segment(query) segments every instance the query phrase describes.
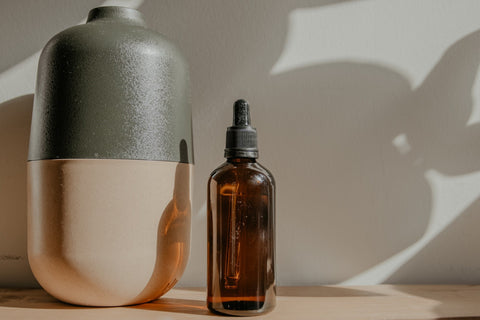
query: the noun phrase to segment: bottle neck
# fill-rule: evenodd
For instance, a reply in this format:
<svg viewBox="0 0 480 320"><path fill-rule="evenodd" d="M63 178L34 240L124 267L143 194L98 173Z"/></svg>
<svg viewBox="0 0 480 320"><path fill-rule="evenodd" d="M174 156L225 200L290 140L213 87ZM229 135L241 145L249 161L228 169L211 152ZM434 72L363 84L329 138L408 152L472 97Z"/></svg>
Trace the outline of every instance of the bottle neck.
<svg viewBox="0 0 480 320"><path fill-rule="evenodd" d="M252 163L256 163L256 159L254 158L227 158L227 162L233 164L243 164Z"/></svg>

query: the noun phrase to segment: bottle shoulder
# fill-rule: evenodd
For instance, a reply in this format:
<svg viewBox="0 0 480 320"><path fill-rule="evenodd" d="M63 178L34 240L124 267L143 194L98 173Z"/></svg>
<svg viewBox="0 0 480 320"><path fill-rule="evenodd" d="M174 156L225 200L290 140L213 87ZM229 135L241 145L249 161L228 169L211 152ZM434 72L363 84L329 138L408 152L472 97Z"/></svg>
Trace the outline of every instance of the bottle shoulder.
<svg viewBox="0 0 480 320"><path fill-rule="evenodd" d="M251 163L233 164L229 162L225 162L218 167L211 173L210 177L209 182L214 181L218 183L233 183L241 181L242 183L271 185L275 187L275 181L273 176L271 172L258 162Z"/></svg>
<svg viewBox="0 0 480 320"><path fill-rule="evenodd" d="M228 162L224 162L212 171L210 175L210 180L216 178L220 175L226 174L224 173L229 170L229 164Z"/></svg>
<svg viewBox="0 0 480 320"><path fill-rule="evenodd" d="M257 164L258 164L260 168L262 168L264 173L270 180L273 185L275 185L275 179L271 171L261 164L257 162Z"/></svg>

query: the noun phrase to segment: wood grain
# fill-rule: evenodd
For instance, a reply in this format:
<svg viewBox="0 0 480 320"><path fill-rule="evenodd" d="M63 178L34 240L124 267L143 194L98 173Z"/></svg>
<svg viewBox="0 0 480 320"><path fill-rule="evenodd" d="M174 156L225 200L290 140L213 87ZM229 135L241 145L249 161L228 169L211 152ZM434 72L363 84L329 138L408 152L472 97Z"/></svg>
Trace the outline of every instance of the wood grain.
<svg viewBox="0 0 480 320"><path fill-rule="evenodd" d="M259 319L359 319L365 320L388 319L402 320L407 319L480 319L480 286L450 285L379 285L375 286L348 286L284 287L278 288L277 308L269 314L254 318ZM106 308L94 308L74 306L62 303L50 296L42 289L0 289L0 319L63 319L67 320L84 319L195 319L224 318L209 313L205 306L205 290L201 288L176 288L169 292L162 298L150 303L128 307Z"/></svg>

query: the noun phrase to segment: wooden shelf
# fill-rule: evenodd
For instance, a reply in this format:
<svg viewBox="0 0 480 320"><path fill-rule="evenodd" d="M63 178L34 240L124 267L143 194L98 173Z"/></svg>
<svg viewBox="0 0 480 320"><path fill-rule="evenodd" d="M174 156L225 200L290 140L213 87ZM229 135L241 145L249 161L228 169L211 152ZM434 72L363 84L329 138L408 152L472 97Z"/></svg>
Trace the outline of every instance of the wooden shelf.
<svg viewBox="0 0 480 320"><path fill-rule="evenodd" d="M290 320L305 319L373 319L448 319L480 317L480 286L450 285L379 285L375 286L327 286L305 287L278 287L277 307L273 312L256 318L260 319L286 319ZM186 289L178 288L170 291L162 298L150 303L128 307L106 308L93 308L73 306L61 303L40 289L0 289L0 319L114 319L118 320L125 319L196 319L223 318L210 313L205 306L205 290L201 288Z"/></svg>

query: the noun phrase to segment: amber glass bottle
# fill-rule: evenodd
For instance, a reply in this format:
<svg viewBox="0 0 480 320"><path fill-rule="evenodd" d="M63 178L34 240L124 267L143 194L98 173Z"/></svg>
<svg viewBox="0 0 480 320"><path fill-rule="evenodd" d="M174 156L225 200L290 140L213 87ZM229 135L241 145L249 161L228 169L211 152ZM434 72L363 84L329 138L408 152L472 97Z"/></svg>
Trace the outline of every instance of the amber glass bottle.
<svg viewBox="0 0 480 320"><path fill-rule="evenodd" d="M207 204L208 226L208 290L207 305L212 312L233 315L252 315L264 313L273 309L275 305L275 196L275 183L272 174L257 162L258 153L256 139L256 130L250 126L249 106L245 100L238 100L234 106L234 117L233 126L227 129L227 139L225 152L226 162L213 171L208 182L208 199Z"/></svg>

